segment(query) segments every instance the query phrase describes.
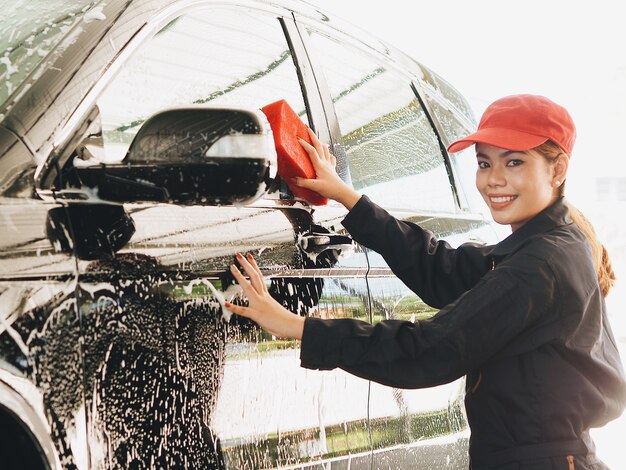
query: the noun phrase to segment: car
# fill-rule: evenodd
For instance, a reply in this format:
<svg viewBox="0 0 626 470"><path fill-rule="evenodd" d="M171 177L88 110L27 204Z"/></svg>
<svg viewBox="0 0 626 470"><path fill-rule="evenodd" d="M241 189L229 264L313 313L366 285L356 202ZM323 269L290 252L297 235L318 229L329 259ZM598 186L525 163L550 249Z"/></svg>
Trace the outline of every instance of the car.
<svg viewBox="0 0 626 470"><path fill-rule="evenodd" d="M419 223L452 244L496 242L500 236L473 192L473 157L447 154L446 145L477 127L468 101L448 82L426 66L345 21L332 18L306 2L283 0L52 0L36 6L20 1L0 22L0 444L2 468L385 468L467 468L468 428L463 409L464 380L428 389L402 390L377 384L337 370L320 372L299 368L299 342L278 339L224 309L224 300L246 302L228 270L237 252L253 253L274 296L294 313L327 318L351 317L374 323L387 318L414 320L437 313L396 278L381 256L353 241L340 223L347 211L337 203L315 205L294 194L278 168L272 129L260 108L283 99L337 156L337 171L345 181L402 220Z"/></svg>

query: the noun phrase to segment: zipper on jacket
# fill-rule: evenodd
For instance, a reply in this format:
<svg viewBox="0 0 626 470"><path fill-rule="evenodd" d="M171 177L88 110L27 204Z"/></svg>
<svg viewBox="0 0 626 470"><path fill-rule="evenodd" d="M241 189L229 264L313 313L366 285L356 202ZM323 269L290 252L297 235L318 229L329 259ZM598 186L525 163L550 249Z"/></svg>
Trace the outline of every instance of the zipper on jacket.
<svg viewBox="0 0 626 470"><path fill-rule="evenodd" d="M575 463L573 455L569 455L565 458L567 458L568 466L568 470L575 470Z"/></svg>
<svg viewBox="0 0 626 470"><path fill-rule="evenodd" d="M496 268L495 259L496 258L492 257L492 263L491 270L494 270Z"/></svg>

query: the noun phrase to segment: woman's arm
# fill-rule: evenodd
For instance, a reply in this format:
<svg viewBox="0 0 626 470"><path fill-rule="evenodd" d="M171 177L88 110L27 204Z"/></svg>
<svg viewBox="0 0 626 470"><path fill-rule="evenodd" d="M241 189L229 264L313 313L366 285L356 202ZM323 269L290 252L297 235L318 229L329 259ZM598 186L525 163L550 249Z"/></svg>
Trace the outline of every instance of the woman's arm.
<svg viewBox="0 0 626 470"><path fill-rule="evenodd" d="M560 336L562 327L554 304L557 291L555 277L547 261L535 257L522 259L520 263L505 263L484 277L476 286L430 319L415 322L394 320L385 320L373 325L366 322L353 319L336 319L330 320L294 315L269 296L262 274L250 254L246 259L238 253L238 259L249 278L249 282L238 269L232 266L231 270L244 291L249 303L247 307L226 303L226 307L237 314L251 319L276 337L301 339L301 365L306 368L324 370L339 368L358 376L391 386L406 388L422 388L450 382L476 368L495 355L504 351L523 353L525 349L537 347L536 341L547 343ZM532 336L532 341L525 335L528 330Z"/></svg>
<svg viewBox="0 0 626 470"><path fill-rule="evenodd" d="M430 319L417 321L386 320L373 324L353 319L332 319L306 318L304 327L301 348L301 366L309 369L328 370L340 368L357 376L390 386L405 388L423 388L450 382L478 368L499 354L522 354L541 345L552 342L562 334L562 326L556 305L558 292L555 277L547 262L537 258L526 258L522 263L502 265L485 276L476 286Z"/></svg>
<svg viewBox="0 0 626 470"><path fill-rule="evenodd" d="M465 244L455 249L446 242L438 239L430 232L416 224L396 219L385 210L363 196L347 215L342 223L357 242L381 254L394 274L429 305L436 308L441 308L455 300L465 292L475 286L479 281L492 268L491 253L493 247Z"/></svg>
<svg viewBox="0 0 626 470"><path fill-rule="evenodd" d="M314 133L309 129L312 145L300 139L301 144L308 154L316 172L316 179L295 178L294 182L299 186L316 192L341 203L350 211L342 223L357 242L381 254L392 271L411 289L415 292L428 304L436 308L440 308L455 300L466 291L474 286L491 267L489 256L491 248L468 245L453 250L445 241L438 241L434 235L414 224L400 221L370 201L366 196L362 197L341 179L335 171L336 161L326 145L322 144Z"/></svg>

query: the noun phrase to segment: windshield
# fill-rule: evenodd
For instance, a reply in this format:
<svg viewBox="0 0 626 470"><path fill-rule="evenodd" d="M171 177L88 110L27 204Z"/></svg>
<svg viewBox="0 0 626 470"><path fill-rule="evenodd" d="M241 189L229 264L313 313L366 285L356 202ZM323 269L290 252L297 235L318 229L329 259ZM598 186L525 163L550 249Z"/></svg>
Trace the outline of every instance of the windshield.
<svg viewBox="0 0 626 470"><path fill-rule="evenodd" d="M85 14L100 0L0 0L0 9L3 13L0 17L0 109L2 109L9 98L36 67L63 38L68 31L80 21L89 21L89 17Z"/></svg>

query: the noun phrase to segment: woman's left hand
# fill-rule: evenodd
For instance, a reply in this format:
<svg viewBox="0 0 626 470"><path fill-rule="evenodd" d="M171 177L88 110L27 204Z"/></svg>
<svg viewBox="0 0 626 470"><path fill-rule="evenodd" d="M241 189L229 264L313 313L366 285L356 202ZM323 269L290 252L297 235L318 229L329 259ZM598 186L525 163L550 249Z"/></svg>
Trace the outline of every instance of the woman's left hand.
<svg viewBox="0 0 626 470"><path fill-rule="evenodd" d="M244 293L248 300L248 307L236 305L225 301L226 308L236 314L251 319L267 332L279 338L301 339L304 327L304 317L292 313L286 309L274 299L270 295L261 272L251 254L246 257L237 252L237 258L249 278L249 282L235 265L231 265L231 272L242 288Z"/></svg>

